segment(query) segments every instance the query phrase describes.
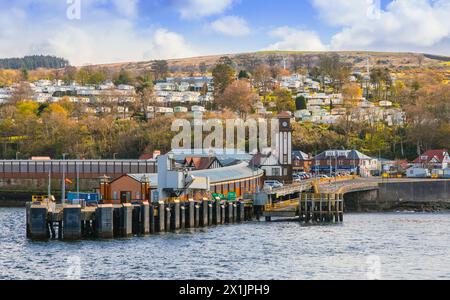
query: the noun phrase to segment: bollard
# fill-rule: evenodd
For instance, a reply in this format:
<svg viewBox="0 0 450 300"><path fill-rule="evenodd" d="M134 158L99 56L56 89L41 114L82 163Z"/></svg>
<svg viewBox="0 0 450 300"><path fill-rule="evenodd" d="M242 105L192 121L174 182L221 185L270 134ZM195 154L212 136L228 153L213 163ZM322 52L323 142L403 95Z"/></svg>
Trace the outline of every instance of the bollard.
<svg viewBox="0 0 450 300"><path fill-rule="evenodd" d="M180 229L185 229L186 227L186 207L185 205L181 205L180 208Z"/></svg>
<svg viewBox="0 0 450 300"><path fill-rule="evenodd" d="M63 239L68 240L77 240L81 239L82 234L81 221L82 223L81 216L81 205L68 205L64 207L63 214Z"/></svg>
<svg viewBox="0 0 450 300"><path fill-rule="evenodd" d="M30 238L38 240L44 240L50 238L50 233L48 227L47 221L47 217L48 211L46 206L32 206L30 210Z"/></svg>
<svg viewBox="0 0 450 300"><path fill-rule="evenodd" d="M120 219L119 224L120 224L119 228L120 236L123 237L129 237L133 235L133 207L131 204L127 203L123 204L122 208L120 210Z"/></svg>
<svg viewBox="0 0 450 300"><path fill-rule="evenodd" d="M141 212L140 219L140 234L146 235L150 234L150 216L149 218L150 212L150 206L148 202L145 202L141 204L140 214Z"/></svg>
<svg viewBox="0 0 450 300"><path fill-rule="evenodd" d="M114 237L113 230L113 206L111 205L99 205L96 210L96 229L97 237L107 239L113 238Z"/></svg>
<svg viewBox="0 0 450 300"><path fill-rule="evenodd" d="M156 230L159 232L164 232L165 230L165 205L162 201L158 203L157 214Z"/></svg>
<svg viewBox="0 0 450 300"><path fill-rule="evenodd" d="M195 203L193 200L189 200L189 203L188 201L185 213L186 211L186 228L194 228L195 226Z"/></svg>

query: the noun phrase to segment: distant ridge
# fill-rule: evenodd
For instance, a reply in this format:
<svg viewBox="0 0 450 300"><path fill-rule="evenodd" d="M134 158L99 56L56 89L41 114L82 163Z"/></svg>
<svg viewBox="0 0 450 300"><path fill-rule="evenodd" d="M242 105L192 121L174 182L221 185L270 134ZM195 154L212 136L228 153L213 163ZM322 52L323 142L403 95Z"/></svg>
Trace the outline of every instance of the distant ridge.
<svg viewBox="0 0 450 300"><path fill-rule="evenodd" d="M54 56L44 55L34 55L30 56L26 56L21 58L10 58L0 59L0 69L10 69L17 70L22 69L33 70L41 68L50 69L57 69L64 68L70 65L68 60Z"/></svg>

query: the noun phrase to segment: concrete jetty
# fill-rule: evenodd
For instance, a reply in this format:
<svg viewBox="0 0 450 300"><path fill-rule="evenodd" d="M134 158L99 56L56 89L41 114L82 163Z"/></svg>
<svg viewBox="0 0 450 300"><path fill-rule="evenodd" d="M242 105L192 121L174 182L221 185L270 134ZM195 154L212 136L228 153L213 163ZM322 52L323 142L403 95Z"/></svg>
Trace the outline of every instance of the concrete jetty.
<svg viewBox="0 0 450 300"><path fill-rule="evenodd" d="M198 202L191 200L187 202L176 201L168 203L163 202L153 203L146 202L139 204L124 204L118 205L104 204L93 207L83 207L79 205L60 205L49 209L48 206L35 203L28 203L26 207L26 221L27 237L34 240L60 239L65 240L78 240L89 238L107 239L156 234L164 232L176 232L182 229L191 228L203 228L216 225L232 224L238 222L244 222L253 220L253 203L244 201L231 202L225 201L210 201L205 199Z"/></svg>

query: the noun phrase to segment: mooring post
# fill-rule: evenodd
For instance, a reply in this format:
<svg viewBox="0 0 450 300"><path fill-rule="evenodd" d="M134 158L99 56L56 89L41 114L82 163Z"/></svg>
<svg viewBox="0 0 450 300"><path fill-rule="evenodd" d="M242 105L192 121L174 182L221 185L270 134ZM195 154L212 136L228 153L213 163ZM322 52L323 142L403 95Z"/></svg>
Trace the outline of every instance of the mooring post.
<svg viewBox="0 0 450 300"><path fill-rule="evenodd" d="M26 237L29 238L31 237L31 229L30 231L31 226L31 222L30 213L32 204L31 202L27 202L26 205Z"/></svg>
<svg viewBox="0 0 450 300"><path fill-rule="evenodd" d="M307 193L305 196L305 223L309 223L311 218L310 217L310 212L308 202L309 195Z"/></svg>
<svg viewBox="0 0 450 300"><path fill-rule="evenodd" d="M155 207L153 203L150 203L149 208L149 225L150 233L153 234L156 232L155 223L156 225L155 218Z"/></svg>
<svg viewBox="0 0 450 300"><path fill-rule="evenodd" d="M175 200L173 206L173 226L172 230L179 230L180 228L180 209L181 207L180 202L179 200Z"/></svg>
<svg viewBox="0 0 450 300"><path fill-rule="evenodd" d="M164 232L165 230L165 205L163 201L159 201L161 202L158 202L157 215L157 224L156 228L158 232Z"/></svg>
<svg viewBox="0 0 450 300"><path fill-rule="evenodd" d="M232 203L233 209L232 222L235 223L236 223L237 219L238 209L237 205L234 201L234 203Z"/></svg>
<svg viewBox="0 0 450 300"><path fill-rule="evenodd" d="M180 229L185 229L186 227L186 207L184 202L183 205L180 205Z"/></svg>
<svg viewBox="0 0 450 300"><path fill-rule="evenodd" d="M63 239L68 240L77 240L81 239L82 235L81 224L82 220L81 219L81 205L65 205L63 211L63 229L64 227L63 235Z"/></svg>
<svg viewBox="0 0 450 300"><path fill-rule="evenodd" d="M107 239L113 238L114 237L113 226L113 206L111 205L99 205L96 210L96 229L97 237Z"/></svg>
<svg viewBox="0 0 450 300"><path fill-rule="evenodd" d="M221 209L221 215L220 213L221 217L220 224L225 224L226 220L226 208L225 203L221 203L220 207Z"/></svg>
<svg viewBox="0 0 450 300"><path fill-rule="evenodd" d="M341 223L343 223L344 219L344 194L340 194L340 211L339 218Z"/></svg>
<svg viewBox="0 0 450 300"><path fill-rule="evenodd" d="M148 202L143 202L141 205L141 234L146 235L150 234L150 217L149 219L150 211L150 206Z"/></svg>
<svg viewBox="0 0 450 300"><path fill-rule="evenodd" d="M32 239L41 240L45 240L49 238L50 234L47 221L48 210L46 206L39 206L33 205L30 210L30 235Z"/></svg>
<svg viewBox="0 0 450 300"><path fill-rule="evenodd" d="M195 203L195 211L194 216L195 214L194 221L194 226L195 228L199 228L200 226L200 217L201 219L200 212L200 205L197 203Z"/></svg>
<svg viewBox="0 0 450 300"><path fill-rule="evenodd" d="M300 193L300 196L298 200L298 218L300 222L303 222L304 221L303 216L303 194Z"/></svg>
<svg viewBox="0 0 450 300"><path fill-rule="evenodd" d="M172 204L168 204L166 207L165 212L165 231L170 231L171 229L171 221L172 215L171 208Z"/></svg>
<svg viewBox="0 0 450 300"><path fill-rule="evenodd" d="M186 228L194 228L195 226L195 203L191 198L187 204L186 215Z"/></svg>
<svg viewBox="0 0 450 300"><path fill-rule="evenodd" d="M204 199L203 200L201 203L201 210L200 214L201 216L200 221L200 225L203 227L207 227L208 225L208 209L209 211L208 204L209 204L208 200Z"/></svg>
<svg viewBox="0 0 450 300"><path fill-rule="evenodd" d="M331 195L329 194L327 194L328 207L327 216L327 222L330 223L332 222L332 210Z"/></svg>
<svg viewBox="0 0 450 300"><path fill-rule="evenodd" d="M140 235L141 233L141 209L142 209L140 205L133 205L132 208L132 233L135 235Z"/></svg>
<svg viewBox="0 0 450 300"><path fill-rule="evenodd" d="M220 201L214 200L213 203L213 225L219 225L221 221L221 208Z"/></svg>
<svg viewBox="0 0 450 300"><path fill-rule="evenodd" d="M120 210L120 222L119 220L120 228L120 236L123 237L129 237L133 235L133 207L130 203L127 203L123 204Z"/></svg>
<svg viewBox="0 0 450 300"><path fill-rule="evenodd" d="M242 201L238 201L237 204L238 205L237 212L237 222L244 222L245 220L245 203Z"/></svg>
<svg viewBox="0 0 450 300"><path fill-rule="evenodd" d="M208 203L208 226L212 226L213 224L213 206L211 202L209 200Z"/></svg>

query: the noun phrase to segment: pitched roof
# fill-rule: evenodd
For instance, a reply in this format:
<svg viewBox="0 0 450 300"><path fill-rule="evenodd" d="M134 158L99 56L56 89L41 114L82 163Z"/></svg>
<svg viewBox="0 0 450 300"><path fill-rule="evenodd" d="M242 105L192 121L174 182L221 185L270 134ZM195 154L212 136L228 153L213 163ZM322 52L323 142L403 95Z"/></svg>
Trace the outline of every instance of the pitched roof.
<svg viewBox="0 0 450 300"><path fill-rule="evenodd" d="M309 155L301 151L293 151L292 153L293 159L304 160L310 160L310 159Z"/></svg>
<svg viewBox="0 0 450 300"><path fill-rule="evenodd" d="M331 158L326 154L333 153L338 159L359 160L371 160L372 158L356 150L328 150L314 157L315 160L323 160Z"/></svg>
<svg viewBox="0 0 450 300"><path fill-rule="evenodd" d="M187 157L184 164L187 165L194 167L197 170L202 170L209 169L213 163L217 161L220 165L221 165L220 161L215 157Z"/></svg>
<svg viewBox="0 0 450 300"><path fill-rule="evenodd" d="M425 153L414 160L414 163L418 164L421 163L428 163L432 161L432 160L436 160L439 162L443 162L445 157L449 155L448 150L446 149L440 149L436 150L430 150L426 152Z"/></svg>

